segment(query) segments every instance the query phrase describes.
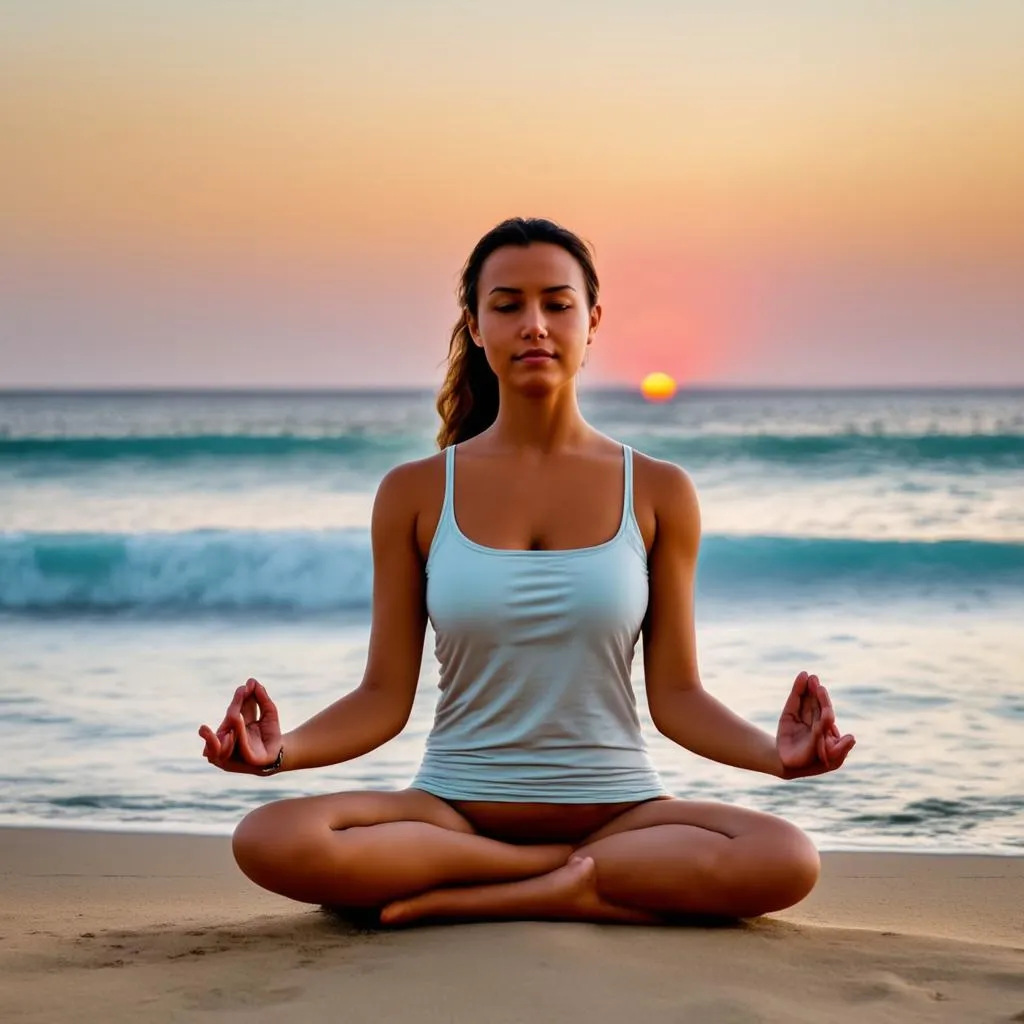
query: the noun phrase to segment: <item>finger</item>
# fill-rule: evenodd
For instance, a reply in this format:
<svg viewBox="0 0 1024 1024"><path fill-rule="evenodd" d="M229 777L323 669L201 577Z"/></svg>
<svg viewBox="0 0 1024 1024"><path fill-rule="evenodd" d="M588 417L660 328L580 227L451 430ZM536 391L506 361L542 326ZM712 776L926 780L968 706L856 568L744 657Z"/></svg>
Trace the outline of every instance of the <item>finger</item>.
<svg viewBox="0 0 1024 1024"><path fill-rule="evenodd" d="M245 700L253 699L256 688L259 684L257 680L252 677L245 682L243 689L244 693L242 698Z"/></svg>
<svg viewBox="0 0 1024 1024"><path fill-rule="evenodd" d="M806 692L803 703L804 720L807 725L814 725L820 720L822 709L822 703L819 697L820 681L814 673L808 675Z"/></svg>
<svg viewBox="0 0 1024 1024"><path fill-rule="evenodd" d="M819 684L817 688L819 702L820 702L823 708L828 708L834 712L834 708L827 690L824 685Z"/></svg>
<svg viewBox="0 0 1024 1024"><path fill-rule="evenodd" d="M251 764L255 763L255 759L250 745L245 722L239 713L234 720L234 735L238 751L244 761Z"/></svg>
<svg viewBox="0 0 1024 1024"><path fill-rule="evenodd" d="M801 704L807 688L808 674L802 670L795 678L792 688L783 708L783 715L800 720Z"/></svg>
<svg viewBox="0 0 1024 1024"><path fill-rule="evenodd" d="M818 701L816 691L811 681L815 677L811 677L808 682L808 694L805 703L805 715L807 716L808 724L815 730L823 728L822 715L822 707L820 701Z"/></svg>
<svg viewBox="0 0 1024 1024"><path fill-rule="evenodd" d="M835 722L835 710L830 696L825 686L820 686L820 697L823 709L827 709L827 714L830 720L829 735L839 739L841 734Z"/></svg>
<svg viewBox="0 0 1024 1024"><path fill-rule="evenodd" d="M271 717L278 718L278 709L265 688L261 683L256 683L254 694L261 711L261 718Z"/></svg>
<svg viewBox="0 0 1024 1024"><path fill-rule="evenodd" d="M825 731L820 729L817 734L817 752L818 760L827 768L829 765L829 755Z"/></svg>
<svg viewBox="0 0 1024 1024"><path fill-rule="evenodd" d="M851 736L846 736L837 743L833 745L830 751L830 762L833 769L841 767L845 760L856 744L855 739Z"/></svg>
<svg viewBox="0 0 1024 1024"><path fill-rule="evenodd" d="M234 754L236 743L236 734L232 729L225 736L221 746L221 760L228 760L232 758Z"/></svg>
<svg viewBox="0 0 1024 1024"><path fill-rule="evenodd" d="M823 702L820 695L822 688L819 677L815 674L809 674L807 687L809 697L812 698L819 708L822 706Z"/></svg>
<svg viewBox="0 0 1024 1024"><path fill-rule="evenodd" d="M259 708L258 702L251 692L247 693L241 704L241 713L243 720L247 725L251 724L257 720Z"/></svg>
<svg viewBox="0 0 1024 1024"><path fill-rule="evenodd" d="M199 727L199 736L205 740L203 755L209 759L212 756L218 756L220 748L220 742L218 736L205 724Z"/></svg>
<svg viewBox="0 0 1024 1024"><path fill-rule="evenodd" d="M835 712L829 705L828 707L820 707L819 712L819 719L823 733L828 734L835 722Z"/></svg>
<svg viewBox="0 0 1024 1024"><path fill-rule="evenodd" d="M828 740L834 720L834 716L831 709L823 708L819 705L817 717L814 728L815 743L819 760L827 767L830 763L830 755Z"/></svg>
<svg viewBox="0 0 1024 1024"><path fill-rule="evenodd" d="M846 734L836 739L830 738L828 741L830 753L833 757L836 751L852 749L856 742L855 737L851 734Z"/></svg>
<svg viewBox="0 0 1024 1024"><path fill-rule="evenodd" d="M219 736L214 734L209 738L207 738L204 748L203 755L212 763L217 764L230 756L230 747L227 737Z"/></svg>
<svg viewBox="0 0 1024 1024"><path fill-rule="evenodd" d="M234 715L240 713L245 690L244 686L236 688L231 702L226 710L223 725L228 726Z"/></svg>
<svg viewBox="0 0 1024 1024"><path fill-rule="evenodd" d="M223 735L234 730L234 724L237 716L241 715L246 693L246 687L244 684L236 688L231 701L225 713L224 719L218 729L218 733Z"/></svg>
<svg viewBox="0 0 1024 1024"><path fill-rule="evenodd" d="M217 731L217 735L222 744L226 742L228 738L234 734L236 726L237 714L226 717Z"/></svg>

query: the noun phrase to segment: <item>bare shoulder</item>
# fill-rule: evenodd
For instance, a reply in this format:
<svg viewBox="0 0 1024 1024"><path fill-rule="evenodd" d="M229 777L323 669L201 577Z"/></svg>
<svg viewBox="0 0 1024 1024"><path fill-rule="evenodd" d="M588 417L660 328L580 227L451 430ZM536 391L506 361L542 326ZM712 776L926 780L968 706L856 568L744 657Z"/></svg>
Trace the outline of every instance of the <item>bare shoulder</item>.
<svg viewBox="0 0 1024 1024"><path fill-rule="evenodd" d="M671 538L688 546L699 544L700 526L700 507L696 488L689 474L677 464L635 452L634 457L635 488L638 520L643 531L642 516L650 518L653 528L654 542Z"/></svg>
<svg viewBox="0 0 1024 1024"><path fill-rule="evenodd" d="M377 490L376 501L387 507L415 505L415 500L425 489L429 490L439 479L443 488L444 470L444 452L439 452L421 459L401 463L388 470L381 480Z"/></svg>
<svg viewBox="0 0 1024 1024"><path fill-rule="evenodd" d="M375 521L386 528L399 529L414 534L421 553L424 557L436 528L444 492L444 452L439 452L423 458L399 464L389 470L381 480L375 497L373 515Z"/></svg>

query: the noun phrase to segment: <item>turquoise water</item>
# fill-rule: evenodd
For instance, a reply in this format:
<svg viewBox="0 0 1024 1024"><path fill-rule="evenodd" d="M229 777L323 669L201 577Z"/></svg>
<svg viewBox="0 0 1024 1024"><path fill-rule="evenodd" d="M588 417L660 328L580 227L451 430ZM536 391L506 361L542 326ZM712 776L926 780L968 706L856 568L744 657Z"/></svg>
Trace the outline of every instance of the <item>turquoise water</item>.
<svg viewBox="0 0 1024 1024"><path fill-rule="evenodd" d="M436 676L429 633L415 712L403 736L354 763L265 781L220 775L202 761L196 725L219 720L232 689L251 674L265 681L290 726L358 684L365 658L372 576L367 525L375 486L393 464L430 453L437 425L430 393L380 394L0 394L0 737L8 767L0 771L0 822L227 832L246 809L267 798L356 786L399 787L412 777L430 721ZM651 754L678 795L729 800L781 813L804 825L825 849L870 847L1018 852L1024 847L1024 779L1019 760L1024 714L1024 392L689 392L660 407L621 392L583 393L583 409L597 427L645 452L683 464L699 487L705 532L698 574L698 635L704 684L738 711L771 730L796 672L816 670L833 693L841 726L858 734L858 747L842 772L787 784L699 760L648 729ZM643 708L640 655L633 679Z"/></svg>

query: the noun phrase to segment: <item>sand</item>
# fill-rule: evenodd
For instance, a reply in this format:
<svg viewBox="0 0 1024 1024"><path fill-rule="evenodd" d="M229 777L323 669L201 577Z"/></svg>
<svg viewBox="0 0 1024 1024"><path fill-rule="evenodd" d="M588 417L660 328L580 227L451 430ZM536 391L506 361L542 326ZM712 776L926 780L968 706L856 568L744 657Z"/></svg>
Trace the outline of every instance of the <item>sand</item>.
<svg viewBox="0 0 1024 1024"><path fill-rule="evenodd" d="M823 879L811 897L786 913L731 927L643 927L534 922L431 926L393 932L361 930L329 914L267 894L251 886L234 867L226 838L29 829L0 829L0 1022L31 1022L310 1022L495 1022L708 1022L714 1024L929 1022L972 1024L1024 1021L1024 858L861 853L824 855Z"/></svg>

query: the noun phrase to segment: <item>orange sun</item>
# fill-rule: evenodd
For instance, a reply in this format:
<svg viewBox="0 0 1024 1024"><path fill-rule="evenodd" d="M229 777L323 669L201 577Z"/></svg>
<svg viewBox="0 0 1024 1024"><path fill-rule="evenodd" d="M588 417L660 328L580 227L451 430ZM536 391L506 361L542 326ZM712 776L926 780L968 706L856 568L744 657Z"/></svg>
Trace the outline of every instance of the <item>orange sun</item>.
<svg viewBox="0 0 1024 1024"><path fill-rule="evenodd" d="M672 398L676 392L677 386L676 381L666 373L658 371L648 374L642 381L640 387L641 393L648 401L657 402L663 402Z"/></svg>

